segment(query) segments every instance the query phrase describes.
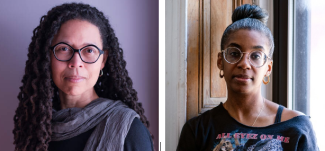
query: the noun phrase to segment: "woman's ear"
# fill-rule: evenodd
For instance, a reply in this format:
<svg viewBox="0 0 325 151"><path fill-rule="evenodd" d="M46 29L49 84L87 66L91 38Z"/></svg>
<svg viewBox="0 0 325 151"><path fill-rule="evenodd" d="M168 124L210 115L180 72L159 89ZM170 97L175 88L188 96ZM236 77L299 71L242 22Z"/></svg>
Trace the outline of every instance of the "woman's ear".
<svg viewBox="0 0 325 151"><path fill-rule="evenodd" d="M270 60L267 65L268 69L267 68L266 76L270 76L271 72L272 72L273 64L273 60Z"/></svg>
<svg viewBox="0 0 325 151"><path fill-rule="evenodd" d="M219 51L218 56L217 65L220 70L223 70L223 59L222 61L223 57L222 59L222 53L220 52Z"/></svg>
<svg viewBox="0 0 325 151"><path fill-rule="evenodd" d="M103 59L103 61L101 65L101 69L103 69L106 63L108 56L109 51L108 50L104 50Z"/></svg>

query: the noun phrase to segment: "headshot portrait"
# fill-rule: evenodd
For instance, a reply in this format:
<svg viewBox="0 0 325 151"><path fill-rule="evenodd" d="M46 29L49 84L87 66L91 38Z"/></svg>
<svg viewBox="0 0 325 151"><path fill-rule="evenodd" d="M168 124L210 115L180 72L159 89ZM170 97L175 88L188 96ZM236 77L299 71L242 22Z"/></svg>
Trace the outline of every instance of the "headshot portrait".
<svg viewBox="0 0 325 151"><path fill-rule="evenodd" d="M319 76L321 72L318 54L323 54L322 48L323 30L324 20L319 16L321 11L320 7L321 3L304 0L300 1L284 0L230 0L224 1L212 0L194 1L196 0L178 1L167 0L166 5L166 52L166 119L166 150L188 151L265 150L323 150L322 137L324 124L320 122L324 104L321 90L324 83Z"/></svg>
<svg viewBox="0 0 325 151"><path fill-rule="evenodd" d="M135 1L123 0L121 1L61 1L5 2L1 7L1 45L4 53L1 57L1 93L5 101L1 101L1 145L3 150L36 151L50 150L54 151L61 150L139 150L144 151L158 150L158 1Z"/></svg>

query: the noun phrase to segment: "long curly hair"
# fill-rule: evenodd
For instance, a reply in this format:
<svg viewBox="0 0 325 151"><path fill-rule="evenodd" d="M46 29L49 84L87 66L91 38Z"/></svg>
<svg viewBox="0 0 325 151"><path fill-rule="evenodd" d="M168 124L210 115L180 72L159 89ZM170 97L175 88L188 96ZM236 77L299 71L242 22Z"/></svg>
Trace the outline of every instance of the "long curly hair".
<svg viewBox="0 0 325 151"><path fill-rule="evenodd" d="M50 55L49 47L54 36L59 30L62 24L73 19L78 19L87 21L95 25L99 28L103 45L103 50L108 50L108 57L103 70L104 75L100 77L94 87L98 96L114 100L121 100L129 107L134 110L140 115L140 119L145 126L149 129L149 123L147 119L144 115L144 110L141 103L138 102L137 92L133 87L133 83L126 69L126 62L123 57L123 50L120 48L118 40L108 20L103 13L92 7L86 4L76 3L70 3L54 7L45 15L41 17L40 24L33 31L32 41L28 48L28 59L26 62L25 73L22 80L22 84L18 95L19 105L15 113L14 120L15 127L13 131L14 137L15 151L25 151L29 150L38 151L46 151L51 140L51 129L52 109L60 109L60 105L58 89L55 85L51 77Z"/></svg>

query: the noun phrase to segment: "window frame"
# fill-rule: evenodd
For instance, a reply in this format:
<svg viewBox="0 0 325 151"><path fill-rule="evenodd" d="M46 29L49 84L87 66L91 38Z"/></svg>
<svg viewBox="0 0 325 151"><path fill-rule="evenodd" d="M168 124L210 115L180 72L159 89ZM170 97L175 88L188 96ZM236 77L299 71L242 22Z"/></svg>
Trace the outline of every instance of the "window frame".
<svg viewBox="0 0 325 151"><path fill-rule="evenodd" d="M291 95L289 94L288 93L288 79L290 79L288 76L288 50L288 29L289 25L288 18L289 1L287 0L274 0L274 40L275 46L273 58L273 89L272 87L273 95L272 93L273 102L277 103L286 107L289 107L291 100L287 97Z"/></svg>

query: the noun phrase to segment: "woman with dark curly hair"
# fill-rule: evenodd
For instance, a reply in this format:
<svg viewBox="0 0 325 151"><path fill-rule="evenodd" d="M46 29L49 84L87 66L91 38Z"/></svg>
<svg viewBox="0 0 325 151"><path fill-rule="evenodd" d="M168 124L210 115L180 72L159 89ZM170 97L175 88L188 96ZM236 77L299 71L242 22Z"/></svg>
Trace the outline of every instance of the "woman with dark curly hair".
<svg viewBox="0 0 325 151"><path fill-rule="evenodd" d="M221 52L218 53L218 59L217 64L220 71L220 78L225 78L227 86L227 99L225 103L221 103L212 109L186 122L182 130L177 150L182 151L283 151L294 151L299 150L308 151L317 151L318 149L314 132L309 117L297 111L293 111L264 98L261 93L261 87L262 83L267 84L270 82L270 76L272 69L273 60L271 59L274 49L274 43L272 33L266 25L268 17L267 13L258 6L246 4L235 9L232 15L232 19L233 23L226 28L222 36L221 43Z"/></svg>
<svg viewBox="0 0 325 151"><path fill-rule="evenodd" d="M132 82L125 67L126 63L123 57L123 50L119 47L119 43L114 31L102 12L91 6L84 4L69 3L55 7L42 17L39 26L34 29L32 40L28 49L28 58L18 97L19 103L14 119L15 127L13 131L14 137L15 151L25 151L34 150L38 151L55 150L111 150L153 150L152 138L148 130L149 122L145 116L143 107L138 101L137 93L133 88Z"/></svg>

